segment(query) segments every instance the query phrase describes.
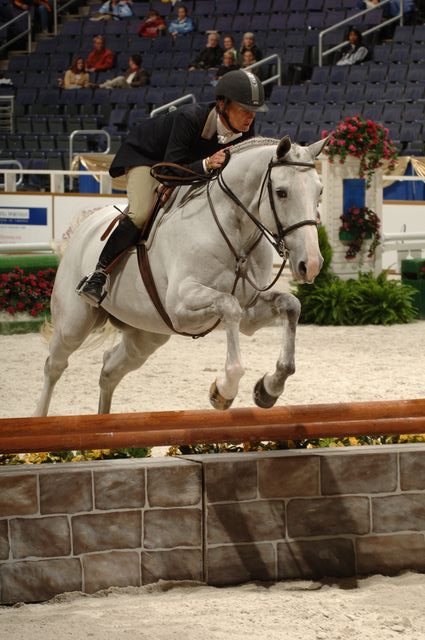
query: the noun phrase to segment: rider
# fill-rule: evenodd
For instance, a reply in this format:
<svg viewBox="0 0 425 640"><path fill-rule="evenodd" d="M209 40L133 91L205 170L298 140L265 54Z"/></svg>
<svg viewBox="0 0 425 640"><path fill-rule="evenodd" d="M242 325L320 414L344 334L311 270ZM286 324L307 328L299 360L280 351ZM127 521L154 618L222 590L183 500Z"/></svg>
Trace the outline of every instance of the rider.
<svg viewBox="0 0 425 640"><path fill-rule="evenodd" d="M119 149L108 171L112 177L126 175L128 201L128 214L124 216L108 239L100 255L95 271L84 278L77 287L77 293L93 306L98 306L105 296L104 289L110 265L123 251L136 243L140 237L141 230L153 209L157 190L160 184L150 173L151 165L164 161L184 165L194 171L207 174L222 167L226 160L225 147L254 136L254 120L257 111L267 111L262 83L253 73L243 70L234 70L224 75L216 85L216 101L214 105L192 104L145 121L135 127L129 134Z"/></svg>

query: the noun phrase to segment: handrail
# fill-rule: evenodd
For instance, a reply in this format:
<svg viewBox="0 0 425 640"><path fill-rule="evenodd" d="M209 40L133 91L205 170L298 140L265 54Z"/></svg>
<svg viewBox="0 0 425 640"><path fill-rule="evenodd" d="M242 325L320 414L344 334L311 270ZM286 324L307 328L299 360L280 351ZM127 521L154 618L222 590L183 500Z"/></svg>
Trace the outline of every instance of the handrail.
<svg viewBox="0 0 425 640"><path fill-rule="evenodd" d="M98 153L103 155L108 154L110 150L111 141L111 137L108 131L101 129L76 129L70 134L69 139L69 169L72 170L73 152L73 146L74 138L80 135L105 135L107 142L107 147L105 151ZM70 190L73 186L73 179L74 178L70 177Z"/></svg>
<svg viewBox="0 0 425 640"><path fill-rule="evenodd" d="M9 165L11 164L16 166L21 170L23 170L23 166L20 161L19 161L15 159L6 159L4 160L0 160L0 166L3 165ZM16 187L21 185L23 180L23 176L24 175L20 174L20 178L16 181L15 182ZM6 183L6 176L4 182L0 182L0 188L5 187ZM0 174L6 172L2 172L0 168Z"/></svg>
<svg viewBox="0 0 425 640"><path fill-rule="evenodd" d="M263 86L269 84L270 84L276 80L278 85L282 85L282 64L281 59L279 54L272 54L244 68L247 70L252 70L262 66L269 63L270 61L275 60L277 61L277 73L274 75L261 81Z"/></svg>
<svg viewBox="0 0 425 640"><path fill-rule="evenodd" d="M23 12L6 23L0 25L0 32L4 29L8 29L12 24L20 20L26 16L27 18L27 28L23 31L9 40L7 40L4 44L0 46L0 53L3 49L7 48L16 41L27 35L27 53L31 52L32 44L32 36L31 31L32 27L31 22L31 13L28 11Z"/></svg>
<svg viewBox="0 0 425 640"><path fill-rule="evenodd" d="M392 0L381 0L378 5L361 11L323 30L319 33L318 50L318 64L321 68L323 65L323 57L324 57L340 49L348 43L348 39L323 52L323 37L329 33L347 24L352 24L355 19L378 9L381 9ZM400 19L400 24L403 24L403 2L400 2L400 7L398 15L390 18L367 30L361 33L364 36L381 29L385 26L390 24Z"/></svg>
<svg viewBox="0 0 425 640"><path fill-rule="evenodd" d="M177 108L177 105L182 104L190 100L193 104L197 102L196 98L194 94L190 93L183 96L161 106L154 109L150 112L150 118L154 117L163 111L173 110L173 107Z"/></svg>
<svg viewBox="0 0 425 640"><path fill-rule="evenodd" d="M101 129L77 129L73 130L69 137L69 169L71 170L72 165L73 153L73 144L74 138L80 135L105 135L107 140L107 147L105 151L98 153L101 154L108 154L110 150L111 141L111 137L108 131Z"/></svg>

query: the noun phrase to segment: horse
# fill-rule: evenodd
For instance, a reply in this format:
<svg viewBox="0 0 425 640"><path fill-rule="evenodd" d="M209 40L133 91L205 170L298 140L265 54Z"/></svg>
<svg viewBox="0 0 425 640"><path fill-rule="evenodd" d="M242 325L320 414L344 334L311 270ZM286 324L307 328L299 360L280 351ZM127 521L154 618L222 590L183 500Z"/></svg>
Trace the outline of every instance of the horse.
<svg viewBox="0 0 425 640"><path fill-rule="evenodd" d="M149 357L175 333L199 337L221 325L227 335L227 352L223 371L211 385L210 402L215 409L228 409L236 396L240 380L244 374L239 342L239 331L249 336L262 327L277 321L282 322L283 340L274 371L266 374L254 385L254 401L259 407L268 408L274 405L282 393L287 378L295 372L295 335L301 305L293 294L274 291L270 284L275 249L287 259L294 279L303 283L312 283L322 265L317 232L317 207L322 188L314 161L326 143L324 139L304 147L293 143L286 135L281 139L255 137L230 147L229 160L222 170L205 184L179 187L173 203L165 207L149 237L147 251L159 302L155 305L141 278L135 250L129 251L110 277L108 294L99 307L92 307L75 293L76 285L93 267L100 252L102 232L117 214L112 206L103 207L86 218L71 236L59 265L51 298L51 310L53 329L44 370L44 384L35 412L36 416L47 415L53 389L68 364L68 357L80 347L91 332L104 326L107 320L121 330L121 341L104 353L99 383L100 389L98 413L110 413L113 391L126 374L141 367Z"/></svg>

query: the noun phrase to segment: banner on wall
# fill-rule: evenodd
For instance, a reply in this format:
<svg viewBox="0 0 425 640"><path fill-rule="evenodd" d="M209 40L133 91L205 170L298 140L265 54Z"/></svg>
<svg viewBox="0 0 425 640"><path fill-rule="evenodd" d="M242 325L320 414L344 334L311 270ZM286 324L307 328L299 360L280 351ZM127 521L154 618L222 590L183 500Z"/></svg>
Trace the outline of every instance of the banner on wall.
<svg viewBox="0 0 425 640"><path fill-rule="evenodd" d="M3 195L1 200L0 211L0 243L46 243L50 242L52 234L52 196L37 196L37 198L21 195L18 200L14 195Z"/></svg>

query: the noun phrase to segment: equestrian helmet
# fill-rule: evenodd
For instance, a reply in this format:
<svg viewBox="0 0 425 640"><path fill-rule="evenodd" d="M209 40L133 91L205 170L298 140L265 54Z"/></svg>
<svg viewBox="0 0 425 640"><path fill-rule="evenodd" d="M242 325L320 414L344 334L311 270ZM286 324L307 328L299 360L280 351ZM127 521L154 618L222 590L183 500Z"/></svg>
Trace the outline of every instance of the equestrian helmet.
<svg viewBox="0 0 425 640"><path fill-rule="evenodd" d="M265 100L264 88L258 77L250 71L240 70L235 70L227 73L219 80L216 86L216 99L225 99L236 102L249 111L258 112L263 112L268 110Z"/></svg>

